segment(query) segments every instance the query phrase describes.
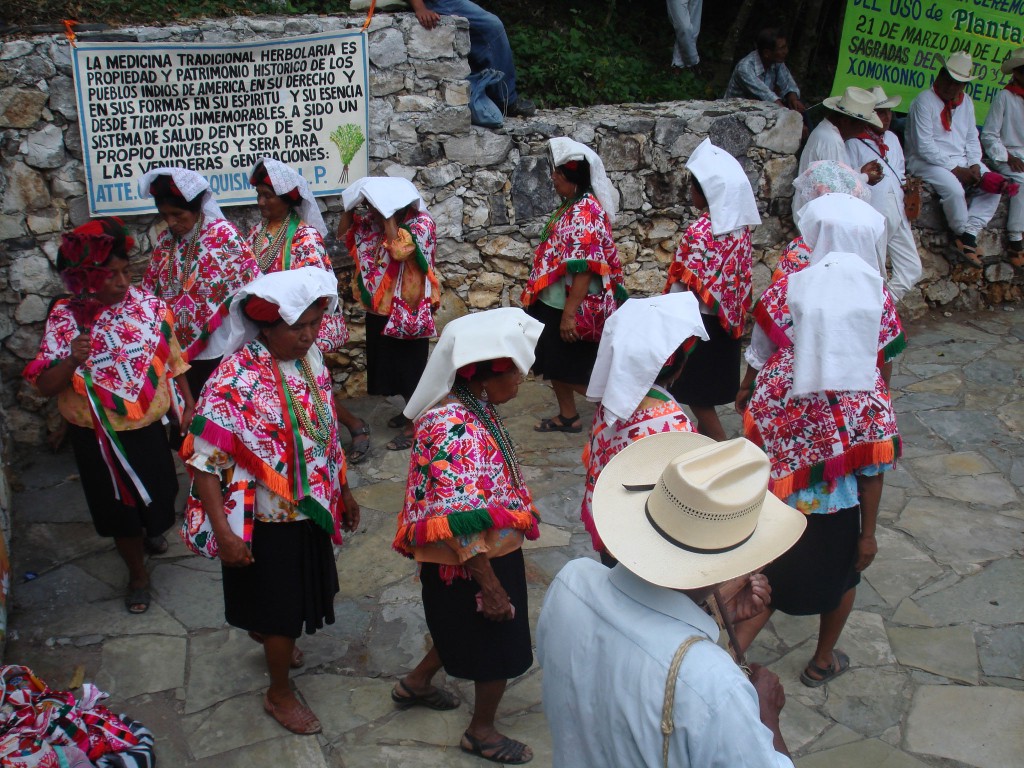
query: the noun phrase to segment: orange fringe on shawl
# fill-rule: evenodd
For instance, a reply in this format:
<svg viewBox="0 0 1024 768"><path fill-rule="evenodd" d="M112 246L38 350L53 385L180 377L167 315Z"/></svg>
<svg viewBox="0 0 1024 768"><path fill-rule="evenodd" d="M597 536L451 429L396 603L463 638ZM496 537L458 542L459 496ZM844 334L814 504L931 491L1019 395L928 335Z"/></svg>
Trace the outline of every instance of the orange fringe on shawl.
<svg viewBox="0 0 1024 768"><path fill-rule="evenodd" d="M521 303L524 308L533 304L537 299L540 293L558 280L563 278L567 269L567 262L561 262L555 269L537 278L530 287L524 288L521 297ZM586 263L587 270L601 277L611 274L611 267L606 263L594 260L573 259L577 263Z"/></svg>
<svg viewBox="0 0 1024 768"><path fill-rule="evenodd" d="M200 416L196 416L193 422L193 428L200 427L199 436L229 454L236 463L251 474L272 492L290 502L294 503L293 491L287 477L273 470L258 456L245 446L238 436ZM195 432L191 432L184 440L178 453L185 462L194 454L194 440Z"/></svg>
<svg viewBox="0 0 1024 768"><path fill-rule="evenodd" d="M532 507L530 512L512 512L508 510L496 510L492 512L483 509L452 513L423 520L399 524L392 546L399 553L410 556L413 549L427 544L466 535L493 528L509 528L526 531L526 539L536 539L539 534L538 526L539 516Z"/></svg>

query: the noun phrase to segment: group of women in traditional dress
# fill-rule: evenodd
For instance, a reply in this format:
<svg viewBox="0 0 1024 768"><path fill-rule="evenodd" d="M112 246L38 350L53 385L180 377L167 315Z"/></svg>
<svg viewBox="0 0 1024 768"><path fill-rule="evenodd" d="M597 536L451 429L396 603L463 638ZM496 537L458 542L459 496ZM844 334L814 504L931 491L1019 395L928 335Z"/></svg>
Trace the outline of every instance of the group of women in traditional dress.
<svg viewBox="0 0 1024 768"><path fill-rule="evenodd" d="M582 432L576 393L599 403L582 457L586 475L581 517L603 562L615 565L590 519L590 495L605 464L629 443L660 432L698 430L715 439L726 438L715 407L736 402L747 437L761 445L772 461L771 491L815 521L793 551L768 567L775 608L822 617L818 646L801 679L820 686L849 667L849 658L835 649L861 572L875 555L874 529L883 476L901 452L888 387L888 362L904 343L899 321L876 265L883 230L855 172L836 163L815 165L797 182L799 238L787 248L772 283L757 303L746 377L740 383L740 340L751 304L751 229L761 222L750 184L739 161L707 140L689 158L691 203L701 212L682 237L661 296L625 301L624 274L611 232L618 201L599 156L581 143L562 137L549 143L553 187L561 201L544 228L522 299L524 309L496 309L449 322L428 358L441 289L434 267L436 228L417 189L405 179L365 178L345 190L338 233L357 263L353 292L365 309L368 393L404 398L389 450L413 449L394 549L417 561L433 648L391 691L397 707L458 708L459 698L432 683L438 670L474 681L476 706L460 744L464 751L512 765L531 760L531 748L496 731L494 717L508 681L532 665L523 541L537 536L539 520L510 436L495 407L514 399L529 370L551 381L559 412L535 425L537 432ZM143 552L165 550L177 486L161 418L170 414L194 479L182 532L192 549L222 559L226 618L262 644L271 681L263 706L283 726L302 735L320 731L319 719L291 692L287 671L305 662L294 640L333 621L338 579L332 544L359 524L359 507L348 488L338 422L352 432L351 461L366 457L370 427L336 404L323 354L345 345L349 333L338 307L337 283L323 244L326 225L304 179L288 167L267 157L250 174L263 220L245 239L222 215L201 175L178 168L153 169L139 182L166 221L140 289L129 286L127 253L132 245L118 219L100 219L64 237L59 266L72 297L56 303L28 377L46 394L55 394L67 420L97 533L113 536L129 571L128 611L144 612L150 601ZM749 644L770 614L743 623L739 645Z"/></svg>

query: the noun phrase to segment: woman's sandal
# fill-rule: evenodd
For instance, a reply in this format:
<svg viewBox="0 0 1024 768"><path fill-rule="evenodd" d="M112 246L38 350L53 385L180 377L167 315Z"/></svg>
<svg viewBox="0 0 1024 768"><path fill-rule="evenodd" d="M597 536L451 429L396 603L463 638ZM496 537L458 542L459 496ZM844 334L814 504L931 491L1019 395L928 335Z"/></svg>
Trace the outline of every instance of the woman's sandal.
<svg viewBox="0 0 1024 768"><path fill-rule="evenodd" d="M125 608L130 614L139 615L147 612L151 603L152 597L148 587L140 588L130 589L124 599Z"/></svg>
<svg viewBox="0 0 1024 768"><path fill-rule="evenodd" d="M800 675L801 682L808 687L817 688L835 679L850 668L850 657L842 651L834 650L832 662L828 667L821 667L811 661Z"/></svg>
<svg viewBox="0 0 1024 768"><path fill-rule="evenodd" d="M388 420L387 426L394 429L398 429L407 426L411 421L402 413L400 413Z"/></svg>
<svg viewBox="0 0 1024 768"><path fill-rule="evenodd" d="M347 453L348 462L354 465L358 464L365 460L369 454L370 448L370 441L369 436L371 432L370 425L365 421L361 419L362 427L356 430L349 429L352 439L352 443Z"/></svg>
<svg viewBox="0 0 1024 768"><path fill-rule="evenodd" d="M290 667L293 669L297 669L304 666L304 653L297 645L293 646L292 657L290 661ZM262 634L250 630L247 635L256 642L262 645L264 642L264 638Z"/></svg>
<svg viewBox="0 0 1024 768"><path fill-rule="evenodd" d="M390 451L397 451L409 449L412 445L413 441L413 436L403 431L399 433L386 444L386 449Z"/></svg>
<svg viewBox="0 0 1024 768"><path fill-rule="evenodd" d="M528 745L506 736L501 736L499 740L493 742L485 743L474 737L467 731L463 735L463 739L460 743L460 747L463 751L497 763L516 765L528 763L533 759L532 751Z"/></svg>
<svg viewBox="0 0 1024 768"><path fill-rule="evenodd" d="M308 706L301 705L290 710L283 710L274 705L269 698L269 694L265 694L263 701L263 708L269 714L281 725L290 731L299 735L312 735L322 732L322 727L320 721Z"/></svg>
<svg viewBox="0 0 1024 768"><path fill-rule="evenodd" d="M443 689L435 687L427 694L417 694L400 679L392 690L391 697L399 709L405 710L417 705L421 705L434 710L445 711L458 708L462 701L453 694Z"/></svg>
<svg viewBox="0 0 1024 768"><path fill-rule="evenodd" d="M579 413L570 420L559 414L556 416L544 419L540 423L534 427L534 431L542 433L560 432L569 433L580 433L582 430Z"/></svg>
<svg viewBox="0 0 1024 768"><path fill-rule="evenodd" d="M160 555L168 552L169 543L163 534L155 536L143 538L143 545L146 552L151 555Z"/></svg>

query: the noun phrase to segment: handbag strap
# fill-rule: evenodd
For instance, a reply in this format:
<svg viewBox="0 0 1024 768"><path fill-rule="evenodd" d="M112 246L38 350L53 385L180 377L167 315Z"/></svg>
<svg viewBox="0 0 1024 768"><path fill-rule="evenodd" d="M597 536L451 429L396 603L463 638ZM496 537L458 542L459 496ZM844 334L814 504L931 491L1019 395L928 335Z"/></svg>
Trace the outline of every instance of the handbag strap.
<svg viewBox="0 0 1024 768"><path fill-rule="evenodd" d="M670 742L670 738L674 730L674 706L676 681L683 658L691 647L706 638L699 634L687 638L679 646L674 655L669 668L667 677L662 711L661 728L663 739L663 748L662 752L664 768L668 768L668 762Z"/></svg>

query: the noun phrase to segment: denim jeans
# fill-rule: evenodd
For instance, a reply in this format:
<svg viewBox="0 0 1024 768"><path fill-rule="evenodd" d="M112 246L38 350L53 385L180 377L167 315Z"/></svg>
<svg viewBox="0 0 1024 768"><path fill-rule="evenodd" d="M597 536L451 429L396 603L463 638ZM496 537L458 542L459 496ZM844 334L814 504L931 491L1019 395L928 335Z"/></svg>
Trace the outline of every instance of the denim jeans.
<svg viewBox="0 0 1024 768"><path fill-rule="evenodd" d="M487 89L488 96L504 111L507 105L515 104L518 98L516 87L516 76L511 49L505 29L499 17L485 10L470 0L424 0L426 6L438 14L464 17L468 19L470 26L471 46L469 54L469 63L472 71L476 72L485 69L494 69L504 72L505 80Z"/></svg>

